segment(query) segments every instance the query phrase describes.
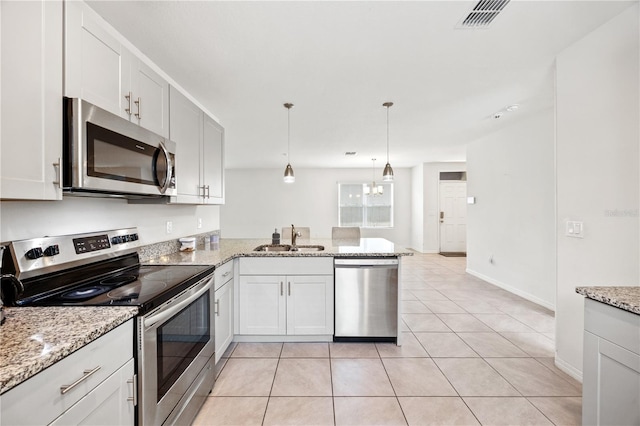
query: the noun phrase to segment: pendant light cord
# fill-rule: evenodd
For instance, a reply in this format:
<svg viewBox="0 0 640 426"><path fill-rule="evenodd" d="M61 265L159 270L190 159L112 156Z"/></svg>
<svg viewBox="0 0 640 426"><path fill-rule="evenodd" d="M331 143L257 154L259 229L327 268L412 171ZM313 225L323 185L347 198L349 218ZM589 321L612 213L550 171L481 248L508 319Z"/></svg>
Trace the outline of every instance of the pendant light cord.
<svg viewBox="0 0 640 426"><path fill-rule="evenodd" d="M287 124L288 130L288 143L287 160L289 165L290 163L290 107L288 107L287 109L288 121L287 119L288 126Z"/></svg>
<svg viewBox="0 0 640 426"><path fill-rule="evenodd" d="M389 106L385 107L387 108L387 165L389 162Z"/></svg>

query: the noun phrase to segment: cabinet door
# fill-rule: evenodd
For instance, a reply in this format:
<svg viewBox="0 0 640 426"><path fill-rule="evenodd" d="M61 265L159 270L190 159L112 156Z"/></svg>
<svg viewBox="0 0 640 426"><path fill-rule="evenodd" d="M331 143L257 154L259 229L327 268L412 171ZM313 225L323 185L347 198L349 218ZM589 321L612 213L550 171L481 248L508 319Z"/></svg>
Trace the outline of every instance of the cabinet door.
<svg viewBox="0 0 640 426"><path fill-rule="evenodd" d="M239 285L239 334L256 335L286 335L286 298L284 294L285 276L240 276Z"/></svg>
<svg viewBox="0 0 640 426"><path fill-rule="evenodd" d="M224 204L224 182L223 178L224 168L224 131L222 127L211 118L205 115L204 120L203 155L203 183L206 187L206 195L205 202L212 204Z"/></svg>
<svg viewBox="0 0 640 426"><path fill-rule="evenodd" d="M135 408L133 404L134 380L134 360L132 359L89 393L63 414L50 425L134 425L135 417Z"/></svg>
<svg viewBox="0 0 640 426"><path fill-rule="evenodd" d="M233 280L230 280L215 292L215 301L216 305L215 310L215 362L217 363L233 339Z"/></svg>
<svg viewBox="0 0 640 426"><path fill-rule="evenodd" d="M199 108L174 88L170 86L170 139L176 143L176 182L178 194L177 201L187 203L200 203L202 192L200 180L201 170L200 145L202 137L203 119L203 113Z"/></svg>
<svg viewBox="0 0 640 426"><path fill-rule="evenodd" d="M61 1L26 2L4 2L0 3L1 50L2 54L1 67L1 160L0 199L15 199L61 200L62 192L59 183L59 164L62 153L62 53L63 6Z"/></svg>
<svg viewBox="0 0 640 426"><path fill-rule="evenodd" d="M630 351L585 330L584 337L584 372L583 395L583 425L640 425L640 355Z"/></svg>
<svg viewBox="0 0 640 426"><path fill-rule="evenodd" d="M169 137L169 84L157 73L141 61L135 61L136 66L132 67L132 91L133 95L132 106L133 110L132 121L149 130L165 137Z"/></svg>
<svg viewBox="0 0 640 426"><path fill-rule="evenodd" d="M128 102L125 97L131 91L130 84L131 57L125 54L120 42L107 30L107 24L85 2L75 1L65 2L65 59L64 92L65 96L81 98L117 115L129 119Z"/></svg>
<svg viewBox="0 0 640 426"><path fill-rule="evenodd" d="M326 275L320 276L287 276L287 335L322 335L333 334L333 277Z"/></svg>

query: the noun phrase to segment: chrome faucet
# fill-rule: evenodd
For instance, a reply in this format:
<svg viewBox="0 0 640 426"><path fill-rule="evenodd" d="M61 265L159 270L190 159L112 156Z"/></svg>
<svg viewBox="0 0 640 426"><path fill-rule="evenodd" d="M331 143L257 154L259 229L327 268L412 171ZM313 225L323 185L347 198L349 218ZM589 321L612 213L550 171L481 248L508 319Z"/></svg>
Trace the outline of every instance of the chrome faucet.
<svg viewBox="0 0 640 426"><path fill-rule="evenodd" d="M297 237L299 237L302 235L301 232L296 231L296 230L293 224L291 226L291 240L292 244L291 251L296 251L300 250L298 249L296 244L297 240Z"/></svg>

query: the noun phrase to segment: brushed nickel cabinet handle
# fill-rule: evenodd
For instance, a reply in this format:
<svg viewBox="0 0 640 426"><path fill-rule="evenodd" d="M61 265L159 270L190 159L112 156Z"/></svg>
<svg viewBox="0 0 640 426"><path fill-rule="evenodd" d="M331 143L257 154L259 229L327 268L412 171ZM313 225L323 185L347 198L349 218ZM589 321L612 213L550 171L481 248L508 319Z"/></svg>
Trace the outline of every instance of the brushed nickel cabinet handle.
<svg viewBox="0 0 640 426"><path fill-rule="evenodd" d="M58 160L56 163L52 163L55 169L57 166L58 174L58 179L59 180L51 182L55 185L59 185L61 189L63 185L62 180L63 180L62 173L62 167L61 158L58 158Z"/></svg>
<svg viewBox="0 0 640 426"><path fill-rule="evenodd" d="M210 198L210 186L208 185L206 185L206 198Z"/></svg>
<svg viewBox="0 0 640 426"><path fill-rule="evenodd" d="M135 373L132 378L132 379L127 380L127 384L132 384L132 396L127 398L127 401L129 401L133 402L133 405L136 406L138 405L137 392L137 376Z"/></svg>
<svg viewBox="0 0 640 426"><path fill-rule="evenodd" d="M86 380L92 375L101 369L101 366L98 366L91 370L84 370L83 375L83 376L71 384L69 385L64 385L60 387L60 391L63 396L65 394L81 383Z"/></svg>
<svg viewBox="0 0 640 426"><path fill-rule="evenodd" d="M128 107L124 109L128 114L130 117L132 113L131 111L132 107L131 109L132 92L128 92L128 94L124 96L128 102Z"/></svg>
<svg viewBox="0 0 640 426"><path fill-rule="evenodd" d="M228 271L224 273L223 272L222 277L227 277L231 272L232 271Z"/></svg>
<svg viewBox="0 0 640 426"><path fill-rule="evenodd" d="M137 113L135 113L135 115L140 121L141 117L141 99L139 96L136 102L135 100L134 102L137 106Z"/></svg>
<svg viewBox="0 0 640 426"><path fill-rule="evenodd" d="M219 299L217 299L214 304L214 313L217 315L215 316L220 316L219 307Z"/></svg>
<svg viewBox="0 0 640 426"><path fill-rule="evenodd" d="M284 294L283 286L283 282L281 280L280 285L280 293L282 297Z"/></svg>
<svg viewBox="0 0 640 426"><path fill-rule="evenodd" d="M291 284L292 283L288 282L288 296L291 296Z"/></svg>

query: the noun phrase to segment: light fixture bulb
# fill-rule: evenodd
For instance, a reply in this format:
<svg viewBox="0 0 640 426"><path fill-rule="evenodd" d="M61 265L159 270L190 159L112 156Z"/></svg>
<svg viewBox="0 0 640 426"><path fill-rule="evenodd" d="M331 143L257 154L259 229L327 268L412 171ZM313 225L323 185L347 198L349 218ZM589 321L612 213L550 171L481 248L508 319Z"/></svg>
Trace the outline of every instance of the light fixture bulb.
<svg viewBox="0 0 640 426"><path fill-rule="evenodd" d="M287 183L293 183L295 182L295 178L293 170L290 164L287 164L284 174L284 182Z"/></svg>

